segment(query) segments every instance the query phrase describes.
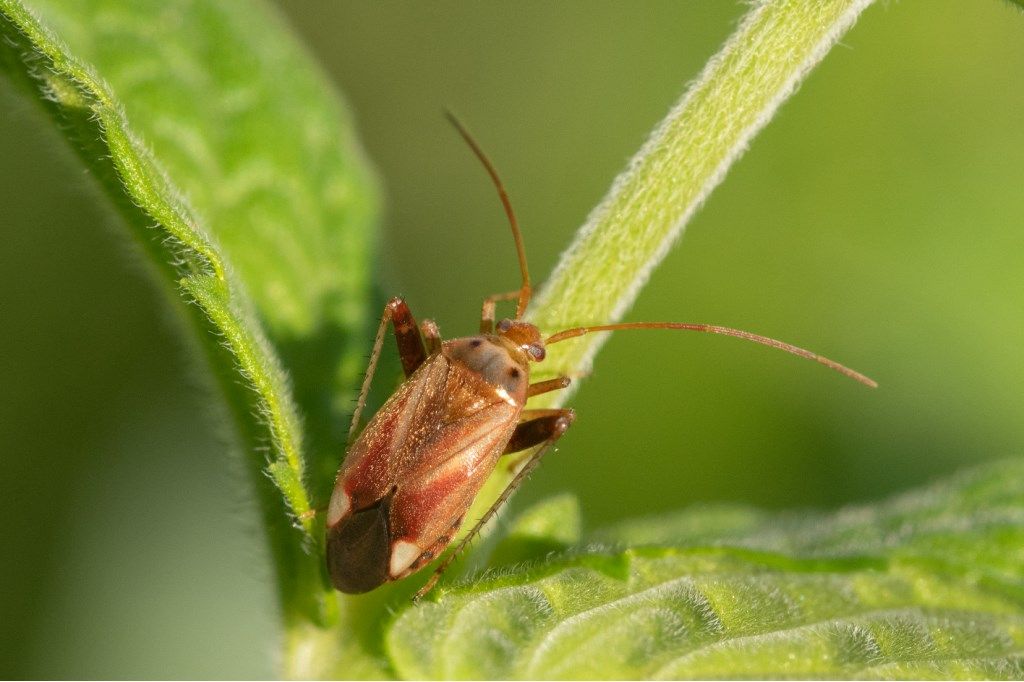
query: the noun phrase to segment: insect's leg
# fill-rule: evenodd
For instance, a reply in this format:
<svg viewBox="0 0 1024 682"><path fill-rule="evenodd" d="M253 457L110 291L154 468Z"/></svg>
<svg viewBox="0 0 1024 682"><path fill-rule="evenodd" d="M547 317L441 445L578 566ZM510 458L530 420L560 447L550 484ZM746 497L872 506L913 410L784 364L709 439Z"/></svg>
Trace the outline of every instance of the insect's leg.
<svg viewBox="0 0 1024 682"><path fill-rule="evenodd" d="M563 389L569 386L571 382L570 376L562 376L556 378L531 384L528 388L527 393L527 398L553 391Z"/></svg>
<svg viewBox="0 0 1024 682"><path fill-rule="evenodd" d="M516 489L530 474L537 466L542 458L571 425L574 419L574 412L570 409L561 409L557 410L538 410L537 412L550 413L524 423L527 424L539 423L538 430L544 433L544 437L540 442L541 446L524 464L494 503L438 567L424 586L414 595L413 600L418 601L434 587L445 570L458 557L469 542L478 535L485 524L489 522Z"/></svg>
<svg viewBox="0 0 1024 682"><path fill-rule="evenodd" d="M524 410L523 415L524 419L517 426L502 455L508 455L523 451L541 444L551 439L552 435L557 429L560 422L567 419L571 422L574 417L572 410L562 409L538 409L534 410Z"/></svg>
<svg viewBox="0 0 1024 682"><path fill-rule="evenodd" d="M394 297L386 305L384 319L389 318L393 325L394 334L404 373L407 378L412 375L426 359L427 354L423 339L416 321L404 300L398 297ZM375 345L375 353L379 356L379 347ZM383 330L378 330L379 338ZM386 322L382 318L382 326Z"/></svg>
<svg viewBox="0 0 1024 682"><path fill-rule="evenodd" d="M440 350L442 341L439 329L435 321L431 319L426 319L421 323L420 328L426 347L426 351L428 355L432 355Z"/></svg>
<svg viewBox="0 0 1024 682"><path fill-rule="evenodd" d="M388 323L393 324L395 338L406 378L410 376L422 363L427 357L425 346L415 319L404 300L399 297L394 297L386 305L376 335L367 370L357 401L350 426L348 440L352 440L367 399L371 383L381 352Z"/></svg>
<svg viewBox="0 0 1024 682"><path fill-rule="evenodd" d="M482 311L480 327L480 332L484 334L494 334L495 313L496 303L501 301L514 300L519 297L520 289L514 291L491 295L484 299L482 307Z"/></svg>

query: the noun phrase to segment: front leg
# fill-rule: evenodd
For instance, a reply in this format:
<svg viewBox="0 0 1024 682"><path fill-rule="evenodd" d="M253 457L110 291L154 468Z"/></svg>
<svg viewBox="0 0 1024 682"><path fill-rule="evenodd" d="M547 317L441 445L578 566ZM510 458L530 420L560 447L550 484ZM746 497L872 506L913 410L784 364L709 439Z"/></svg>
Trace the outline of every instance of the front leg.
<svg viewBox="0 0 1024 682"><path fill-rule="evenodd" d="M426 351L429 355L433 355L441 350L442 342L440 331L436 323L430 319L426 319L420 324L421 333L426 345Z"/></svg>
<svg viewBox="0 0 1024 682"><path fill-rule="evenodd" d="M495 322L496 304L498 302L512 300L516 299L520 295L520 290L513 291L492 295L485 298L482 307L480 329L480 333L485 334L493 334Z"/></svg>

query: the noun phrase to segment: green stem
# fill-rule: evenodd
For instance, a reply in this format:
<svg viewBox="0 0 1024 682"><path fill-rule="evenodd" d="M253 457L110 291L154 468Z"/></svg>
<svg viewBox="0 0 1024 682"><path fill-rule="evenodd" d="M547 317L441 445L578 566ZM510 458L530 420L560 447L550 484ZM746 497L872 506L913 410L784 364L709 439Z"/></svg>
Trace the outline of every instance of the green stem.
<svg viewBox="0 0 1024 682"><path fill-rule="evenodd" d="M650 275L682 233L689 220L747 148L754 135L763 128L808 73L851 26L872 0L769 0L757 4L668 115L614 183L606 198L595 208L529 310L529 318L543 329L553 331L573 326L616 322L629 310ZM585 373L608 334L593 334L552 346L543 367L546 373L575 376ZM537 404L551 405L568 398L567 390Z"/></svg>

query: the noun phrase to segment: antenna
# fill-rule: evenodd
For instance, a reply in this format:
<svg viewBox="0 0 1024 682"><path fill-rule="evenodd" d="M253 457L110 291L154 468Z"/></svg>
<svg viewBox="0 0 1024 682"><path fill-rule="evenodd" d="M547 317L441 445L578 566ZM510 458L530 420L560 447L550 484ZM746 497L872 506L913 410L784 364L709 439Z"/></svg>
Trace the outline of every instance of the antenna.
<svg viewBox="0 0 1024 682"><path fill-rule="evenodd" d="M508 218L513 235L517 252L522 281L517 304L516 319L522 319L531 297L532 291L522 235L510 201L504 186L494 166L468 130L451 111L445 109L445 116L465 141L484 166L492 181L498 193Z"/></svg>
<svg viewBox="0 0 1024 682"><path fill-rule="evenodd" d="M781 350L819 363L841 374L872 388L877 388L877 382L860 373L830 359L807 350L778 340L744 331L715 325L690 323L657 322L653 323L640 322L638 323L624 323L573 328L561 331L547 338L544 343L548 345L594 332L623 330L628 329L671 329L702 332L730 336L750 341Z"/></svg>

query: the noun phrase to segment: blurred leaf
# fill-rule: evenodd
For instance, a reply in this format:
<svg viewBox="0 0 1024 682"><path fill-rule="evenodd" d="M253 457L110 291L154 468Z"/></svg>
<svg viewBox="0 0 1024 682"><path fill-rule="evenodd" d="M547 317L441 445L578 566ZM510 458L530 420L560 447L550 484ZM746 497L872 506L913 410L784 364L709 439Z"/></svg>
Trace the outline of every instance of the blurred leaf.
<svg viewBox="0 0 1024 682"><path fill-rule="evenodd" d="M368 287L368 260L376 208L375 188L338 97L271 10L262 3L88 0L37 0L30 9L18 0L0 0L0 61L14 80L37 97L71 140L167 283L177 285L189 319L197 328L239 432L277 565L286 617L329 618L336 601L324 584L318 558L303 545L313 541L309 484L321 490L340 458L343 406L358 370L358 351L350 336L363 328ZM280 351L306 418L307 445L284 369L276 351ZM310 443L314 449L312 471L304 471ZM298 518L309 539L289 527Z"/></svg>
<svg viewBox="0 0 1024 682"><path fill-rule="evenodd" d="M1018 678L1024 673L1024 459L983 468L876 506L850 508L831 515L780 515L728 509L687 511L674 517L625 523L591 537L595 543L550 561L446 590L436 601L402 612L387 634L388 653L400 678L733 678L737 677ZM716 528L717 541L700 528L703 518Z"/></svg>
<svg viewBox="0 0 1024 682"><path fill-rule="evenodd" d="M563 494L534 505L517 517L491 553L488 562L492 567L544 558L549 554L567 549L579 542L582 525L578 501L574 495Z"/></svg>

